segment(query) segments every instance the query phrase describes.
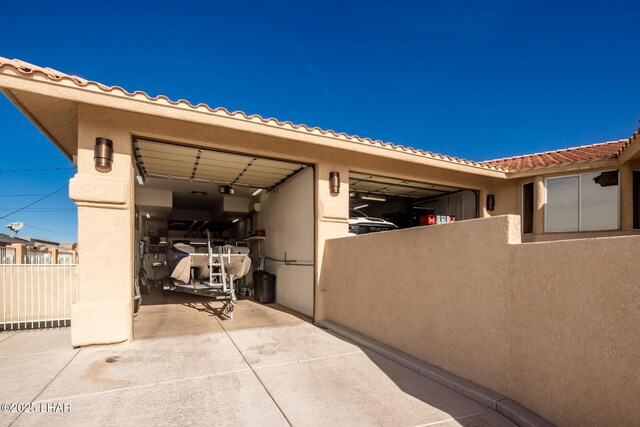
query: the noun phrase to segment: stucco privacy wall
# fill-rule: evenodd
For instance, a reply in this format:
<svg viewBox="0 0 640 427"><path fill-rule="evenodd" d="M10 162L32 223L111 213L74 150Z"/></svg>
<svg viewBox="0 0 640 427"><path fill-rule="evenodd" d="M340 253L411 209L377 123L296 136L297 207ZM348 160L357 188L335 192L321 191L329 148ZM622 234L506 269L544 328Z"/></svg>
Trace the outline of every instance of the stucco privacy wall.
<svg viewBox="0 0 640 427"><path fill-rule="evenodd" d="M637 425L640 421L640 352L640 331L636 325L640 316L639 264L640 237L635 236L520 244L519 218L514 215L331 240L326 242L322 271L318 288L323 318L342 325L508 396L559 425Z"/></svg>
<svg viewBox="0 0 640 427"><path fill-rule="evenodd" d="M313 264L314 254L314 199L313 181L314 177L313 168L308 167L290 180L279 187L277 192L269 192L261 197L262 212L260 213L261 225L266 231L266 238L263 243L263 250L268 257L275 259L284 259L286 254L287 259L302 261ZM314 281L314 270L313 265L303 266L289 265L271 260L267 260L266 270L276 275L276 302L300 312L309 316L313 316Z"/></svg>

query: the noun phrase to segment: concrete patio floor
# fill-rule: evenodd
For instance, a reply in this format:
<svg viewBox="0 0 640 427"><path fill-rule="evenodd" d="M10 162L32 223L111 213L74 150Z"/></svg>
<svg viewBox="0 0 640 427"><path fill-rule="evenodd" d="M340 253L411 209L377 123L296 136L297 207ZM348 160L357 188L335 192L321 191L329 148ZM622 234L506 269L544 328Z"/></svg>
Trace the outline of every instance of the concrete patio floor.
<svg viewBox="0 0 640 427"><path fill-rule="evenodd" d="M308 318L274 304L261 305L249 300L240 300L233 321L219 318L219 303L207 304L197 297L177 295L171 299L150 296L134 322L135 341L131 343L71 349L69 328L0 332L0 403L69 403L70 413L0 413L0 425L30 426L35 425L275 425L302 425L477 426L511 426L515 425L495 411L373 352L311 324Z"/></svg>

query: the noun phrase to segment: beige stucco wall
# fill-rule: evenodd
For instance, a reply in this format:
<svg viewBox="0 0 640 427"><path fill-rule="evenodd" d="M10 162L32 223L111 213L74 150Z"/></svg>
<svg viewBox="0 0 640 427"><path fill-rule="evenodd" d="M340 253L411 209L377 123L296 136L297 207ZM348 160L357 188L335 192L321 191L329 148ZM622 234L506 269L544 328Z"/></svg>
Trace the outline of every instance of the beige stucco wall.
<svg viewBox="0 0 640 427"><path fill-rule="evenodd" d="M519 183L509 182L498 176L470 173L470 168L436 166L433 162L396 152L379 150L378 155L372 155L369 148L357 146L352 150L340 145L317 144L297 133L294 140L273 134L252 132L250 125L245 129L211 124L171 118L78 104L78 174L71 180L70 195L79 206L79 238L83 259L79 274L81 286L80 301L74 308L73 344L78 345L125 341L132 337L133 241L133 195L132 138L138 136L207 148L314 164L314 192L315 242L314 255L316 284L320 278L326 240L346 235L348 219L348 183L350 171L355 171L478 190L481 216L490 216L508 213L519 213ZM93 165L93 145L97 136L113 139L115 146L114 169L106 174L97 173ZM331 171L339 171L342 183L340 194L329 194L328 178ZM315 316L322 317L326 304L322 304L323 290L315 286ZM487 213L484 204L486 194L496 194L496 210Z"/></svg>
<svg viewBox="0 0 640 427"><path fill-rule="evenodd" d="M317 311L326 319L336 322L510 397L560 425L631 425L640 423L640 386L637 381L640 370L640 329L636 326L640 313L640 289L637 284L640 273L640 236L520 244L519 216L503 216L450 224L337 239L327 241L318 291L322 294Z"/></svg>
<svg viewBox="0 0 640 427"><path fill-rule="evenodd" d="M80 301L72 306L72 345L76 346L127 341L132 338L132 317L134 250L134 204L132 150L130 133L119 124L117 117L107 114L98 114L94 111L80 108L79 113L77 166L79 172L70 180L69 195L78 205L78 239L82 261L79 266ZM96 137L104 137L113 140L113 169L108 173L99 173L94 166L94 146Z"/></svg>
<svg viewBox="0 0 640 427"><path fill-rule="evenodd" d="M271 134L254 133L247 129L221 126L78 104L78 137L79 141L78 174L72 181L70 195L79 205L79 239L84 257L80 272L81 300L74 309L78 320L74 327L74 346L131 339L130 298L133 280L133 171L131 163L131 145L134 135L206 148L295 161L314 165L315 174L314 178L315 244L313 256L316 282L319 276L325 240L346 235L348 219L348 183L350 170L472 189L482 189L498 178L481 175L474 175L442 162L443 168L438 168L422 158L386 150L386 156L371 155L370 147L354 145L355 150L340 149L338 145L315 144L307 137L298 133L291 135L300 139L291 139ZM103 174L96 172L93 165L93 143L98 136L114 140L115 157L113 171ZM336 196L329 193L328 179L331 171L340 172L342 190ZM104 276L108 265L126 266L115 275ZM94 324L110 325L103 330L99 328L90 331ZM321 297L316 290L316 299Z"/></svg>
<svg viewBox="0 0 640 427"><path fill-rule="evenodd" d="M261 225L266 231L266 238L262 243L262 249L267 257L266 270L276 275L276 302L309 316L313 316L314 284L314 269L313 265L314 251L314 194L313 189L314 171L310 166L279 187L277 192L271 192L261 195ZM272 259L283 260L285 256L289 260L296 260L312 265L287 265Z"/></svg>

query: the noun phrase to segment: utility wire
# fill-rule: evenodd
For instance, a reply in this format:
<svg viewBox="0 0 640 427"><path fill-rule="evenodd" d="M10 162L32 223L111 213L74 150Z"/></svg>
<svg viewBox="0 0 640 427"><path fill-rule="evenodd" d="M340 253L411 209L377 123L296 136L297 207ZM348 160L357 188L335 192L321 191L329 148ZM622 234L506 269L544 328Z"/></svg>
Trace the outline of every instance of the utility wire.
<svg viewBox="0 0 640 427"><path fill-rule="evenodd" d="M32 212L37 212L58 211L74 211L77 209L71 208L27 208L25 209L20 209ZM0 208L0 211L6 212L7 211L11 211L17 208Z"/></svg>
<svg viewBox="0 0 640 427"><path fill-rule="evenodd" d="M0 197L31 197L44 196L48 194L44 193L34 193L32 194L0 194ZM61 194L58 196L65 196L67 195Z"/></svg>
<svg viewBox="0 0 640 427"><path fill-rule="evenodd" d="M45 231L58 234L63 235L74 237L76 237L76 235L68 233L65 233L48 229L25 224L25 227L27 227L43 231Z"/></svg>
<svg viewBox="0 0 640 427"><path fill-rule="evenodd" d="M27 205L1 217L0 216L0 220L26 209L42 201L64 189L69 186L66 183L65 185L41 198Z"/></svg>
<svg viewBox="0 0 640 427"><path fill-rule="evenodd" d="M48 168L34 169L12 170L0 170L0 173L21 173L40 172L48 171L69 170L73 170L76 168L74 167L63 167L65 168L59 167L61 168Z"/></svg>

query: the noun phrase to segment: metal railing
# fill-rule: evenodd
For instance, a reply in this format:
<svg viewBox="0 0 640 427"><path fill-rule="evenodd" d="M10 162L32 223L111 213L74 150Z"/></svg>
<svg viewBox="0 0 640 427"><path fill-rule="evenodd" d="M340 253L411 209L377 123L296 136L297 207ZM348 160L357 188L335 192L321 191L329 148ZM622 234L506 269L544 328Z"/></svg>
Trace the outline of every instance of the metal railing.
<svg viewBox="0 0 640 427"><path fill-rule="evenodd" d="M0 264L0 330L13 330L69 326L71 317L71 305L77 302L79 290L77 272L77 264L37 264Z"/></svg>
<svg viewBox="0 0 640 427"><path fill-rule="evenodd" d="M24 262L26 264L52 264L52 254L47 251L41 251L28 249Z"/></svg>
<svg viewBox="0 0 640 427"><path fill-rule="evenodd" d="M15 262L16 254L16 249L11 247L0 247L0 264L12 264Z"/></svg>

